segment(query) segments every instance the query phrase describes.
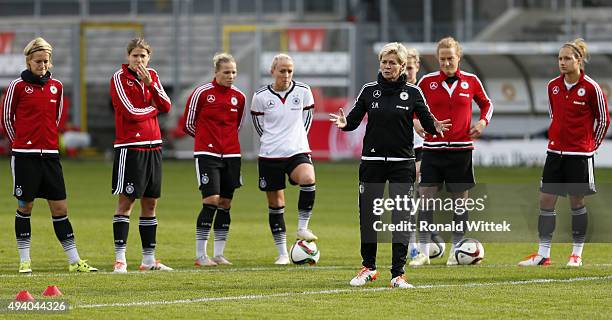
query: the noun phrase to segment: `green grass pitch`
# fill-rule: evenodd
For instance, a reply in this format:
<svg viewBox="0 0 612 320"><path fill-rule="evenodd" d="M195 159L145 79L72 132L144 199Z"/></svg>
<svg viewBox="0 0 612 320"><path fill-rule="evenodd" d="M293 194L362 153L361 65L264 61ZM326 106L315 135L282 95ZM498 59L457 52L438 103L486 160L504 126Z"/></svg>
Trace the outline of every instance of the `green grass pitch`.
<svg viewBox="0 0 612 320"><path fill-rule="evenodd" d="M54 234L48 208L44 200L36 200L32 218L32 276L17 274L18 262L13 226L16 201L11 195L11 178L9 160L3 157L4 169L0 170L0 217L0 299L12 299L19 290L28 290L38 300L47 300L40 295L47 285L57 285L73 308L64 314L0 314L0 318L149 319L155 318L174 319L300 319L359 319L548 318L552 319L569 318L609 319L612 313L612 244L587 244L584 251L585 267L577 269L564 268L571 244L553 244L552 267L522 269L514 265L523 257L537 248L534 243L485 243L486 257L482 265L466 267L445 267L445 259L432 260L432 266L407 269L408 280L418 288L411 290L389 289L390 244L379 244L378 261L381 278L364 288L351 288L348 283L360 266L357 202L357 179L358 163L315 163L317 174L317 198L311 226L320 238L321 261L316 267L273 266L276 253L269 230L265 197L257 188L256 163L243 162L244 186L236 192L232 210L232 223L226 254L234 266L195 269L193 265L195 250L195 221L201 202L197 189L193 161L168 161L164 163L163 194L158 207L158 245L156 256L178 271L168 273L135 271L140 262L140 242L137 225L138 206L133 214L128 243L128 275L110 274L114 258L112 223L116 200L110 193L111 163L100 161L63 161L70 215L80 255L102 271L96 274L68 274L64 253ZM478 182L501 183L538 183L541 168L476 168ZM292 239L296 229L298 189L293 187L286 191L288 239ZM612 170L597 169L598 183L612 183ZM569 214L560 214L560 219L569 219ZM537 193L533 193L533 202L537 204ZM598 197L610 196L600 193Z"/></svg>

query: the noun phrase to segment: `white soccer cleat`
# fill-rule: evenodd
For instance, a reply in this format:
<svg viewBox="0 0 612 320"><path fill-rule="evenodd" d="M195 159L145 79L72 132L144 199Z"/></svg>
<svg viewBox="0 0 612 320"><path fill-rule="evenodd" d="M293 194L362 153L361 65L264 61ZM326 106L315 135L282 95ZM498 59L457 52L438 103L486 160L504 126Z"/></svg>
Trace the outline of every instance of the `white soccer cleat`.
<svg viewBox="0 0 612 320"><path fill-rule="evenodd" d="M298 240L313 241L319 240L318 239L318 237L312 233L312 231L308 229L299 229L296 236Z"/></svg>
<svg viewBox="0 0 612 320"><path fill-rule="evenodd" d="M286 265L290 264L290 260L288 255L280 255L276 260L274 263L276 265Z"/></svg>
<svg viewBox="0 0 612 320"><path fill-rule="evenodd" d="M118 260L114 262L113 273L127 273L127 265L125 261L120 261Z"/></svg>
<svg viewBox="0 0 612 320"><path fill-rule="evenodd" d="M217 262L214 261L207 256L202 256L198 258L195 261L194 265L197 267L206 267L217 266Z"/></svg>
<svg viewBox="0 0 612 320"><path fill-rule="evenodd" d="M406 279L405 275L401 275L396 277L391 280L390 285L391 287L405 289L414 288L414 286L408 283Z"/></svg>
<svg viewBox="0 0 612 320"><path fill-rule="evenodd" d="M172 271L173 269L161 263L160 260L157 260L154 264L150 265L142 264L139 266L139 270L146 271L144 270L159 271Z"/></svg>
<svg viewBox="0 0 612 320"><path fill-rule="evenodd" d="M453 266L458 265L458 262L456 258L455 253L456 252L452 251L448 253L450 254L449 255L446 264L448 266Z"/></svg>
<svg viewBox="0 0 612 320"><path fill-rule="evenodd" d="M430 258L424 254L422 253L418 253L414 258L410 260L409 265L410 266L418 266L429 265L430 263Z"/></svg>
<svg viewBox="0 0 612 320"><path fill-rule="evenodd" d="M217 255L219 256L214 256L212 259L212 261L218 265L231 265L233 264L222 255Z"/></svg>
<svg viewBox="0 0 612 320"><path fill-rule="evenodd" d="M542 256L534 253L528 256L522 261L518 263L518 266L523 266L521 267L530 266L549 266L550 264L550 258L545 258Z"/></svg>
<svg viewBox="0 0 612 320"><path fill-rule="evenodd" d="M568 262L566 266L569 267L580 267L583 265L582 258L579 256L575 255L571 255Z"/></svg>
<svg viewBox="0 0 612 320"><path fill-rule="evenodd" d="M379 274L379 272L375 270L372 270L366 267L362 267L356 276L350 281L350 285L353 286L362 286L366 284L375 280Z"/></svg>

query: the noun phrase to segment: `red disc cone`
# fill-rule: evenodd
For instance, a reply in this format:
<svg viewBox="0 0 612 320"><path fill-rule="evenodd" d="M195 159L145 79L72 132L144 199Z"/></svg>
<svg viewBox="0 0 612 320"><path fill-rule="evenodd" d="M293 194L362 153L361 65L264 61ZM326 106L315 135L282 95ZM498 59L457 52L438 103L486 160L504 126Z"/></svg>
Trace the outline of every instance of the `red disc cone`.
<svg viewBox="0 0 612 320"><path fill-rule="evenodd" d="M22 290L24 291L21 291L16 295L15 300L20 301L34 301L34 300L33 296L26 290Z"/></svg>
<svg viewBox="0 0 612 320"><path fill-rule="evenodd" d="M53 285L50 286L49 286L43 291L42 295L45 296L60 296L64 295L62 293L57 286Z"/></svg>

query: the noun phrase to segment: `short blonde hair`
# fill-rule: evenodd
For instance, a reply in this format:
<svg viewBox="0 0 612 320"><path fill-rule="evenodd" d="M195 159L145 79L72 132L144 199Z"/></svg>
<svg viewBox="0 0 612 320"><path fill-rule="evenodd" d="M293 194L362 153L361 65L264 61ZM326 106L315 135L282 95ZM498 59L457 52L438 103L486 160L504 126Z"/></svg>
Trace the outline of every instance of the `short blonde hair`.
<svg viewBox="0 0 612 320"><path fill-rule="evenodd" d="M408 56L408 51L405 46L400 43L396 42L390 42L392 43L387 43L380 51L378 56L379 60L380 61L384 55L391 54L397 54L395 55L399 58L400 65L405 66L407 62Z"/></svg>
<svg viewBox="0 0 612 320"><path fill-rule="evenodd" d="M52 67L51 59L52 55L53 48L47 41L41 37L37 37L29 42L24 49L23 54L24 52L27 69L29 69L29 62L33 53L40 51L44 51L48 53L50 61L49 62L49 67Z"/></svg>
<svg viewBox="0 0 612 320"><path fill-rule="evenodd" d="M407 59L414 59L416 64L419 64L420 62L420 55L418 51L414 48L408 48L407 51Z"/></svg>
<svg viewBox="0 0 612 320"><path fill-rule="evenodd" d="M140 48L146 50L149 55L151 55L152 51L151 47L148 42L145 41L144 38L136 38L131 40L128 44L127 49L127 54L129 55L136 48Z"/></svg>
<svg viewBox="0 0 612 320"><path fill-rule="evenodd" d="M446 49L455 48L457 53L458 57L462 58L462 49L458 41L454 39L455 38L449 36L442 39L437 43L436 56L438 56L440 48L441 49Z"/></svg>
<svg viewBox="0 0 612 320"><path fill-rule="evenodd" d="M570 42L566 42L562 47L567 47L571 49L574 53L575 58L579 59L580 61L580 68L584 70L584 64L587 63L590 57L588 53L588 48L586 42L581 38L576 38L576 39Z"/></svg>
<svg viewBox="0 0 612 320"><path fill-rule="evenodd" d="M271 71L274 71L280 60L288 60L292 62L293 64L293 58L287 54L283 53L281 53L276 55L275 55L272 61L271 67Z"/></svg>
<svg viewBox="0 0 612 320"><path fill-rule="evenodd" d="M221 53L217 53L213 58L213 64L215 72L219 71L221 64L226 63L232 63L236 64L236 62L234 58L231 54L223 52Z"/></svg>

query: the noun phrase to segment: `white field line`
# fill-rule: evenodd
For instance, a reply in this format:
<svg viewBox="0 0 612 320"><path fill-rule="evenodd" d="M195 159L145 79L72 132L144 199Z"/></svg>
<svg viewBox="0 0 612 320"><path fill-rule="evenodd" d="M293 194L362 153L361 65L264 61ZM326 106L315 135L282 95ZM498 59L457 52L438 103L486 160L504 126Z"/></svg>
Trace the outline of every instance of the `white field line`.
<svg viewBox="0 0 612 320"><path fill-rule="evenodd" d="M358 268L351 266L307 266L303 267L297 266L276 266L274 267L235 267L231 268L219 267L209 267L197 269L176 269L173 271L162 273L188 273L203 273L201 274L212 273L259 272L272 271L293 271L316 270L358 270ZM103 271L87 274L62 272L64 273L45 273L19 274L16 272L13 274L0 274L0 279L5 278L38 277L80 277L88 275L111 275L120 277L124 274L116 274L110 271ZM449 267L445 265L431 265L420 267L407 267L406 269L408 274L412 270L441 269L478 268L518 268L516 264L485 264L474 266L453 266ZM163 272L145 271L128 271L127 275L136 276L146 276L159 274ZM587 264L580 269L588 269L591 267L603 267L605 268L612 267L612 264ZM565 269L563 263L546 268L556 268ZM378 270L387 270L391 266L382 266L378 265Z"/></svg>
<svg viewBox="0 0 612 320"><path fill-rule="evenodd" d="M378 288L354 289L337 289L316 291L296 292L289 292L272 294L250 295L215 297L206 297L189 299L175 300L147 301L123 303L95 304L87 304L74 306L73 308L79 308L88 309L97 308L120 307L148 306L155 305L164 305L183 304L207 302L224 301L255 300L286 297L333 294L371 292L393 290L393 288L387 287L376 287ZM583 281L606 281L612 279L612 275L598 277L580 277L565 279L538 279L511 281L480 283L450 284L428 285L423 285L415 286L415 289L432 289L454 287L482 287L512 285L525 285L539 283L567 283Z"/></svg>

